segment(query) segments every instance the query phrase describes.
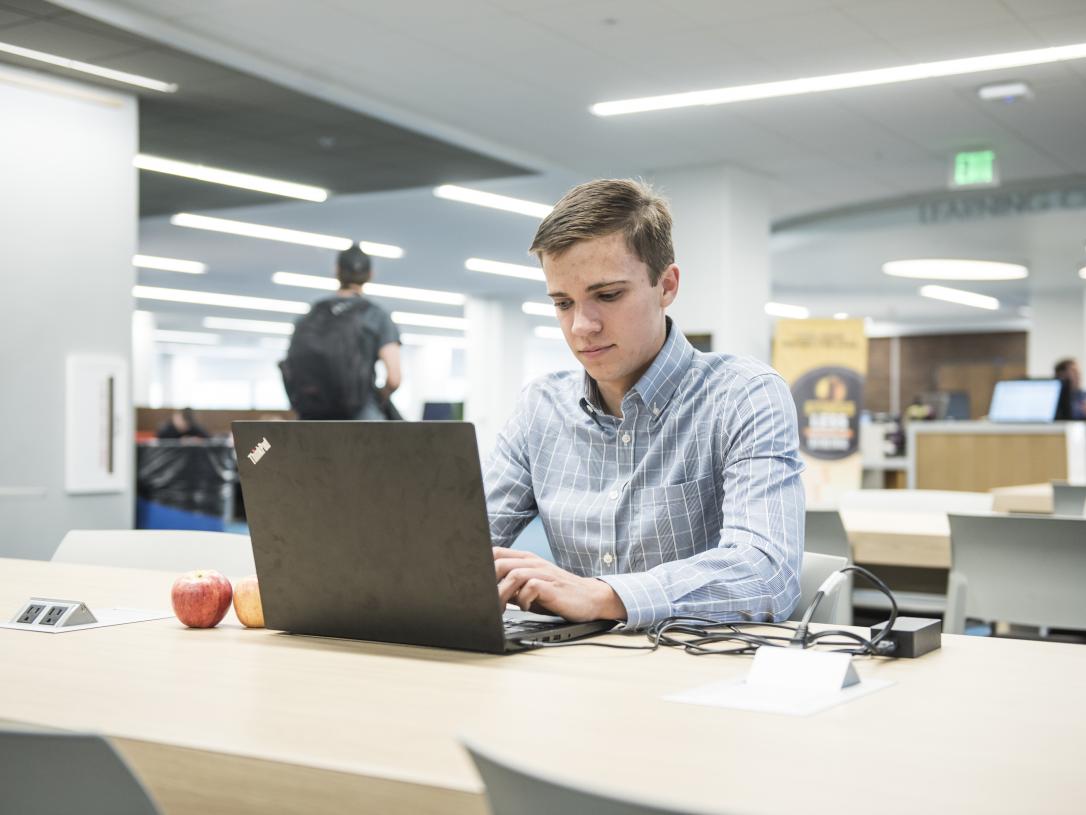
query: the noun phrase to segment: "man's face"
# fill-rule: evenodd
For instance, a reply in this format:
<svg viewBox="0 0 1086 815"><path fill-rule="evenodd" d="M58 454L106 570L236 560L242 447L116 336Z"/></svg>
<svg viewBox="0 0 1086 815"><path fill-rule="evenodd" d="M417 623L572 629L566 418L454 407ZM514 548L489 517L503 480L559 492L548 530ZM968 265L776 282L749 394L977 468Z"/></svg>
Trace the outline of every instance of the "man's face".
<svg viewBox="0 0 1086 815"><path fill-rule="evenodd" d="M674 300L678 286L679 269L673 264L666 269L655 286L650 285L648 267L629 249L621 232L576 243L558 256L543 254L542 263L548 287L566 342L587 371L599 384L624 393L632 387L653 361L665 338L664 310Z"/></svg>

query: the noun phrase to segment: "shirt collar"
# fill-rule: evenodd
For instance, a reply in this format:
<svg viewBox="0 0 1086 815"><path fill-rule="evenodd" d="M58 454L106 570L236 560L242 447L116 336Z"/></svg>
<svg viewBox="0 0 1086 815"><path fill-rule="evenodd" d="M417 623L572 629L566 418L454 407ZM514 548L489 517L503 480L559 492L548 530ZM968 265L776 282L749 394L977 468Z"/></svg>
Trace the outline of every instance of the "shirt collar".
<svg viewBox="0 0 1086 815"><path fill-rule="evenodd" d="M645 373L623 398L624 402L632 394L636 393L654 416L658 416L673 395L683 376L689 368L694 356L694 348L669 317L665 317L666 325L666 338L662 347ZM584 375L584 396L594 406L602 409L602 402L596 382L586 371Z"/></svg>

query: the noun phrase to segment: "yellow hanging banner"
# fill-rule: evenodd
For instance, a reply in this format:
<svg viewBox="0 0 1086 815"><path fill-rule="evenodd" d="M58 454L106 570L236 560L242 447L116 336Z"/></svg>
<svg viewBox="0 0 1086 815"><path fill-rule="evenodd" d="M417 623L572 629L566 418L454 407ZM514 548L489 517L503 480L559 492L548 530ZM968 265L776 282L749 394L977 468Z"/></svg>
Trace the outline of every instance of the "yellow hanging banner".
<svg viewBox="0 0 1086 815"><path fill-rule="evenodd" d="M809 507L836 506L839 493L860 488L862 480L862 462L859 450L859 427L868 359L868 347L862 320L778 320L773 343L773 365L790 385L798 413L800 453L807 467L803 477Z"/></svg>

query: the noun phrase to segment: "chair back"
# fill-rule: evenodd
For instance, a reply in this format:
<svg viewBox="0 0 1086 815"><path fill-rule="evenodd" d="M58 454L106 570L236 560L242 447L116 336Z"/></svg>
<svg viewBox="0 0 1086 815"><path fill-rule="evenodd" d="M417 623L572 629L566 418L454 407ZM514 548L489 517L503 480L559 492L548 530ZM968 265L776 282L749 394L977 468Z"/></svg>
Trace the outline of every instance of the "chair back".
<svg viewBox="0 0 1086 815"><path fill-rule="evenodd" d="M1045 627L1086 628L1086 593L1082 586L1082 578L1086 573L1086 518L1035 516L972 516L951 514L952 581L961 583L962 600L959 611L953 615L948 612L947 633L963 633L965 617Z"/></svg>
<svg viewBox="0 0 1086 815"><path fill-rule="evenodd" d="M229 577L240 577L256 573L250 540L247 535L207 531L142 529L138 530L73 530L67 533L51 560L57 562L112 566L180 572L202 569L214 569Z"/></svg>
<svg viewBox="0 0 1086 815"><path fill-rule="evenodd" d="M1068 516L1081 516L1086 515L1086 485L1072 485L1065 482L1053 481L1053 510L1055 515Z"/></svg>
<svg viewBox="0 0 1086 815"><path fill-rule="evenodd" d="M551 777L522 761L498 754L470 741L461 739L484 782L491 815L554 815L559 812L574 815L689 815L689 811L671 808L665 805L616 797L609 793L573 784Z"/></svg>
<svg viewBox="0 0 1086 815"><path fill-rule="evenodd" d="M59 813L79 813L83 815L159 815L158 807L129 767L108 741L98 735L62 732L43 732L0 728L0 811L22 815L55 815Z"/></svg>
<svg viewBox="0 0 1086 815"><path fill-rule="evenodd" d="M801 575L801 596L791 616L795 619L800 619L813 600L818 588L831 574L848 565L847 558L804 551ZM846 625L851 624L851 596L848 588L851 584L847 580L845 584L840 584L829 594L823 597L813 617L812 622Z"/></svg>
<svg viewBox="0 0 1086 815"><path fill-rule="evenodd" d="M841 557L851 561L851 547L839 513L836 509L807 509L805 521L805 551Z"/></svg>

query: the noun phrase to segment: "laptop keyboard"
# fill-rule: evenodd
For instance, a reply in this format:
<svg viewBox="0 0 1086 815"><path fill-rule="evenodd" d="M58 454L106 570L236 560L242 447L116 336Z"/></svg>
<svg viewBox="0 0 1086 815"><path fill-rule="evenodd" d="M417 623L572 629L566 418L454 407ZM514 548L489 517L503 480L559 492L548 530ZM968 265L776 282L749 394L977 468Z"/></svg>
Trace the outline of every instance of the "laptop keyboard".
<svg viewBox="0 0 1086 815"><path fill-rule="evenodd" d="M504 620L504 629L506 636L527 634L549 629L554 628L557 624L553 622L548 622L521 620Z"/></svg>

